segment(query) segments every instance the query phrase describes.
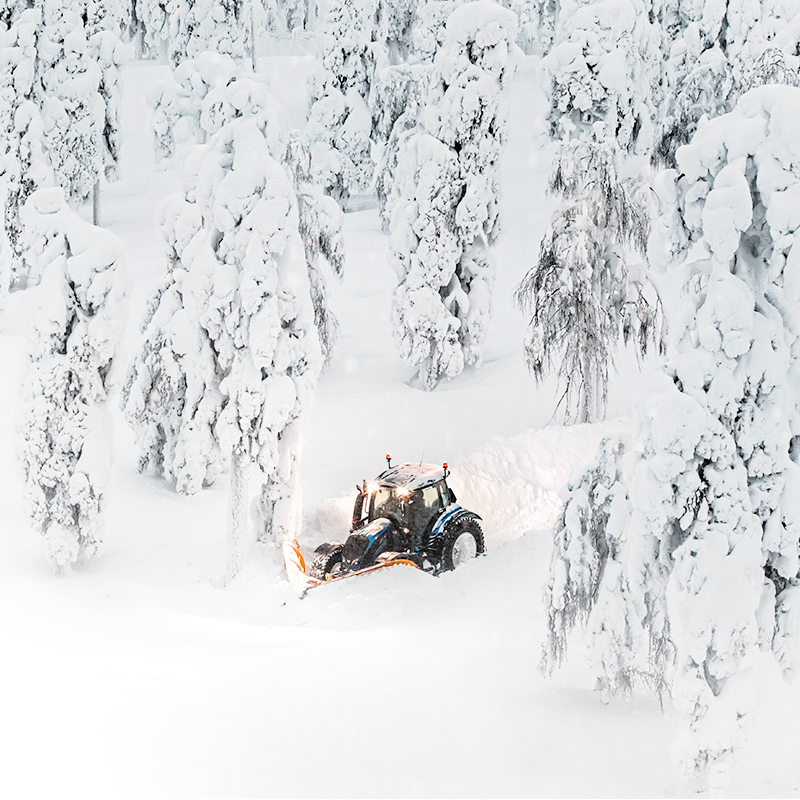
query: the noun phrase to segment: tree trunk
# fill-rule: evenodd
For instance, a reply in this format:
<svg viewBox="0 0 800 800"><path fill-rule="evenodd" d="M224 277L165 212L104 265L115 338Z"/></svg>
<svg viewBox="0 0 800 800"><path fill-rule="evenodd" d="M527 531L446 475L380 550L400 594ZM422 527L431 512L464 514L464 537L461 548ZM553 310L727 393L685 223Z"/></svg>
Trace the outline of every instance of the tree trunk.
<svg viewBox="0 0 800 800"><path fill-rule="evenodd" d="M581 408L578 420L579 423L590 423L594 422L594 413L596 402L596 381L594 367L591 356L586 352L583 353L583 381L581 403Z"/></svg>
<svg viewBox="0 0 800 800"><path fill-rule="evenodd" d="M100 178L98 177L94 183L92 195L93 213L93 223L95 226L99 226L100 202Z"/></svg>
<svg viewBox="0 0 800 800"><path fill-rule="evenodd" d="M255 36L254 11L253 2L250 3L250 29L251 61L252 71L256 73L256 40Z"/></svg>
<svg viewBox="0 0 800 800"><path fill-rule="evenodd" d="M234 448L231 458L229 503L228 512L228 529L227 533L228 559L224 582L227 586L240 570L244 560L244 551L246 535L247 487L244 472L245 458L238 448Z"/></svg>

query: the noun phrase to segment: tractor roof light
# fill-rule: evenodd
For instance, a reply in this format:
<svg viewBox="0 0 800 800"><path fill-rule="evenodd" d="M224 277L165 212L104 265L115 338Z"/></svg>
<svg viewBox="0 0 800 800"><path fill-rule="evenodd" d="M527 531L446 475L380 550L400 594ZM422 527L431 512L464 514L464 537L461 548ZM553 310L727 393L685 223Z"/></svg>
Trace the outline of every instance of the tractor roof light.
<svg viewBox="0 0 800 800"><path fill-rule="evenodd" d="M402 486L396 488L395 492L398 497L406 497L410 494L410 490L406 486Z"/></svg>
<svg viewBox="0 0 800 800"><path fill-rule="evenodd" d="M390 453L387 453L385 457L387 462L388 468L391 468L391 459L392 457Z"/></svg>

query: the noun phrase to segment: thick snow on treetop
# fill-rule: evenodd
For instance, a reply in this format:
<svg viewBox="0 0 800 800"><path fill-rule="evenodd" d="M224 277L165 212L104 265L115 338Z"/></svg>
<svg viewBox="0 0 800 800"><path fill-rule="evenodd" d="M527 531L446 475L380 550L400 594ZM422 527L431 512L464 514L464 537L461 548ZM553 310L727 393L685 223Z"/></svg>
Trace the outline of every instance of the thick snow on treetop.
<svg viewBox="0 0 800 800"><path fill-rule="evenodd" d="M111 288L114 271L108 271L109 267L116 264L120 258L121 244L118 238L108 231L85 222L65 205L63 191L59 188L38 190L22 213L31 235L29 257L32 263L31 274L39 276L52 261L52 251L47 247L52 245L54 239L68 246L68 254L64 262L67 276L72 284L82 308L92 310L101 304Z"/></svg>
<svg viewBox="0 0 800 800"><path fill-rule="evenodd" d="M702 233L702 243L719 262L727 264L739 248L741 235L752 225L754 211L746 160L751 157L757 167L756 183L766 223L774 245L771 273L783 274L784 313L788 315L793 329L798 330L796 306L800 298L796 265L800 255L793 246L800 226L800 143L797 136L800 125L800 88L776 85L749 90L730 114L710 121L699 129L691 145L679 148L677 155L679 167L685 178L678 182L690 241L698 241ZM733 357L747 350L747 343L733 344L736 329L746 338L753 321L743 318L735 321L732 316L743 304L735 302L735 281L732 277L715 276L727 286L728 299L721 298L708 313L718 319L722 313L728 320L720 326L721 345ZM694 251L694 261L702 257L702 252Z"/></svg>
<svg viewBox="0 0 800 800"><path fill-rule="evenodd" d="M606 0L599 2L576 2L568 0L559 7L553 47L542 62L551 83L551 128L562 138L582 137L615 139L624 150L635 148L645 153L652 144L655 122L654 93L658 93L661 82L659 53L661 46L659 29L642 0Z"/></svg>
<svg viewBox="0 0 800 800"><path fill-rule="evenodd" d="M798 89L790 86L772 85L751 90L741 97L731 114L707 121L697 133L690 147L678 148L677 157L681 170L691 182L718 173L720 163L735 161L742 157L753 156L757 162L767 164L767 173L762 179L759 171L760 187L771 191L782 188L778 179L773 185L770 179L777 176L773 168L766 163L774 159L782 169L789 170L800 160L800 141L796 135L800 121L800 106L797 101ZM770 141L766 148L761 147L768 136Z"/></svg>
<svg viewBox="0 0 800 800"><path fill-rule="evenodd" d="M446 82L450 82L467 70L469 63L479 64L482 69L499 79L503 74L514 46L508 46L516 40L517 24L516 14L500 7L491 0L478 0L455 9L447 19L444 45L437 54L435 62Z"/></svg>
<svg viewBox="0 0 800 800"><path fill-rule="evenodd" d="M503 130L508 111L506 98L501 91L510 82L520 55L519 49L514 43L516 32L516 16L490 0L480 0L457 8L448 18L444 43L437 53L435 65L441 78L443 94L440 98L433 95L425 110L425 128L446 144L463 146L477 169L484 169L498 158L498 149L493 136L484 134L484 130L493 124L498 133ZM501 132L497 137L499 144L503 139ZM481 201L473 200L475 206Z"/></svg>
<svg viewBox="0 0 800 800"><path fill-rule="evenodd" d="M268 141L271 153L277 158L282 157L286 144L288 125L284 109L271 92L269 82L265 76L247 72L229 56L207 51L183 61L176 67L168 80L152 84L147 91L147 101L153 110L152 124L155 137L156 159L171 157L179 148L191 145L220 130L226 123L239 116L249 116L257 119Z"/></svg>

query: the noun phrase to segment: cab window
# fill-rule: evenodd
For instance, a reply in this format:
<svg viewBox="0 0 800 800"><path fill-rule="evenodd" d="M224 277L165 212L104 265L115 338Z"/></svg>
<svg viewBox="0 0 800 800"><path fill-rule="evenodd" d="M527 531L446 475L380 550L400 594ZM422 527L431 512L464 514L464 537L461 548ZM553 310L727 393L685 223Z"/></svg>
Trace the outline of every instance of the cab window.
<svg viewBox="0 0 800 800"><path fill-rule="evenodd" d="M394 488L381 486L373 495L370 520L386 516L389 512L402 517L402 502L396 496Z"/></svg>
<svg viewBox="0 0 800 800"><path fill-rule="evenodd" d="M421 491L422 502L424 507L429 511L438 510L441 506L441 502L438 489L436 484L430 486L424 487Z"/></svg>

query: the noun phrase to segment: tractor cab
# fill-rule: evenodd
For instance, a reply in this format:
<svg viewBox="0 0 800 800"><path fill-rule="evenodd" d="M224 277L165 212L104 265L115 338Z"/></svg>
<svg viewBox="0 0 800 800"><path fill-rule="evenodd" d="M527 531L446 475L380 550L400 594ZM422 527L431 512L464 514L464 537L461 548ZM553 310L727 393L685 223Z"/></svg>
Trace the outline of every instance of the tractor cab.
<svg viewBox="0 0 800 800"><path fill-rule="evenodd" d="M419 545L430 531L434 522L447 507L455 503L455 496L446 483L447 470L446 465L414 464L404 464L386 470L371 483L364 482L360 487L355 501L351 531L357 531L369 523L380 518L388 519L401 528Z"/></svg>

